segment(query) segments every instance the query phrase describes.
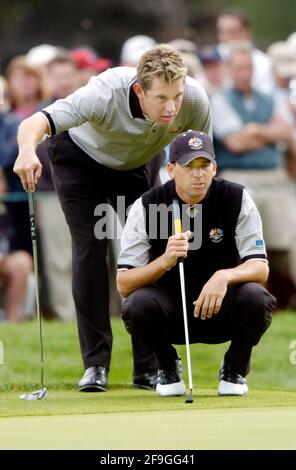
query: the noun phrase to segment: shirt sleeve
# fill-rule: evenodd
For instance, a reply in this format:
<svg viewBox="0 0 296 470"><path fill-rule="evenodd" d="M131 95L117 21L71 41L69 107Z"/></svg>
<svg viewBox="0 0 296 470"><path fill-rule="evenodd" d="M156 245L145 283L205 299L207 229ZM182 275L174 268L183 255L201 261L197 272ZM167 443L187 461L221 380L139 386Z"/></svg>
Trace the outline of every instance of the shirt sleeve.
<svg viewBox="0 0 296 470"><path fill-rule="evenodd" d="M104 73L96 77L92 77L86 86L80 88L66 98L57 100L52 104L44 108L42 111L49 121L51 130L51 134L58 133L79 126L88 121L96 121L98 124L104 117L109 103L111 102L113 94L113 89L108 80L103 77Z"/></svg>
<svg viewBox="0 0 296 470"><path fill-rule="evenodd" d="M263 237L262 222L257 208L253 200L247 191L244 188L241 209L237 222L235 236L236 245L242 262L252 259L260 259L267 260L265 243Z"/></svg>
<svg viewBox="0 0 296 470"><path fill-rule="evenodd" d="M127 269L144 266L148 264L150 257L150 251L151 247L146 230L145 218L144 213L144 209L141 197L134 202L134 203L130 209L126 223L123 230L121 241L121 249L118 260L118 270Z"/></svg>
<svg viewBox="0 0 296 470"><path fill-rule="evenodd" d="M213 123L213 131L216 138L221 140L230 135L239 132L244 128L244 124L238 113L235 111L226 98L223 94L217 94L212 95L211 102L211 108Z"/></svg>

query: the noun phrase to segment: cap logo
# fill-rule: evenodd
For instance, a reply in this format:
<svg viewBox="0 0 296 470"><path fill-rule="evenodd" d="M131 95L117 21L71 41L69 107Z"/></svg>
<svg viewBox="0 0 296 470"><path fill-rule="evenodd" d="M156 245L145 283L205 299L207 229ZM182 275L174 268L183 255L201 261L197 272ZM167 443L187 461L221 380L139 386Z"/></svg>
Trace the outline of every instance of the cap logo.
<svg viewBox="0 0 296 470"><path fill-rule="evenodd" d="M192 149L194 150L198 150L202 148L203 146L203 142L200 138L196 137L192 137L188 142L188 146Z"/></svg>

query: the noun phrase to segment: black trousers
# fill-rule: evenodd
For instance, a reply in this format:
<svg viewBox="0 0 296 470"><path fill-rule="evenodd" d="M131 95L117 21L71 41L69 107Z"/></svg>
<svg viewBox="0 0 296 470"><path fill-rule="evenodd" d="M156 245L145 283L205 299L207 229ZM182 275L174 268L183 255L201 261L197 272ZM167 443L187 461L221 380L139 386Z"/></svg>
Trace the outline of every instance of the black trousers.
<svg viewBox="0 0 296 470"><path fill-rule="evenodd" d="M216 344L231 341L230 347L224 356L232 365L234 371L245 377L249 371L252 347L258 343L261 337L270 325L272 320L272 312L276 302L274 297L263 287L256 283L246 283L229 287L218 314L214 314L210 319L202 320L193 316L193 305L187 305L189 338L190 343L203 343ZM172 344L185 344L185 338L181 298L156 286L150 285L139 289L132 293L125 301L123 308L123 318L127 331L143 342L154 351L159 363L159 367L163 369L169 369L178 354Z"/></svg>
<svg viewBox="0 0 296 470"><path fill-rule="evenodd" d="M99 164L82 151L71 139L66 131L51 138L39 146L38 154L48 153L51 166L53 182L70 230L72 241L72 258L73 278L72 282L73 296L75 302L81 351L85 368L99 364L108 368L110 364L112 343L112 334L109 313L109 292L107 264L106 262L107 240L95 238L94 228L99 219L93 214L98 204L110 202L116 210L117 195L125 196L125 204L126 208L154 184L163 159L162 153L150 164L131 171L116 171ZM150 349L133 339L134 365L134 374L138 374L156 369L155 357Z"/></svg>

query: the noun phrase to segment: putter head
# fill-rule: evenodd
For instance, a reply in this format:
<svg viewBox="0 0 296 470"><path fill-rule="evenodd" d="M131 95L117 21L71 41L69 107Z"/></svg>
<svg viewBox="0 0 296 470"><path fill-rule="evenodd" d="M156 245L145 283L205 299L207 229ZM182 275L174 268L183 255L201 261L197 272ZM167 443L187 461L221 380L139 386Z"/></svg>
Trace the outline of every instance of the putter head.
<svg viewBox="0 0 296 470"><path fill-rule="evenodd" d="M193 400L192 391L191 389L188 397L185 401L186 405L188 403L193 403Z"/></svg>
<svg viewBox="0 0 296 470"><path fill-rule="evenodd" d="M192 397L188 397L185 402L186 404L189 403L193 403L193 398Z"/></svg>
<svg viewBox="0 0 296 470"><path fill-rule="evenodd" d="M43 387L42 389L25 394L20 395L19 399L20 398L26 400L39 400L44 399L47 395L47 391L46 387Z"/></svg>

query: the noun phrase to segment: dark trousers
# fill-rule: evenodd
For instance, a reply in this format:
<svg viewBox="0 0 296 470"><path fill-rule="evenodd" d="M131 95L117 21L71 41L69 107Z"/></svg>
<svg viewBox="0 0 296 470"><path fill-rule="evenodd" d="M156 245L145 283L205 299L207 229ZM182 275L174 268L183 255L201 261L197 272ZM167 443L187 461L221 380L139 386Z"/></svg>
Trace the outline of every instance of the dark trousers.
<svg viewBox="0 0 296 470"><path fill-rule="evenodd" d="M193 305L187 305L189 338L190 343L203 343L216 344L231 341L230 346L224 358L231 363L234 371L245 377L249 371L252 347L258 343L261 337L270 325L272 318L272 310L275 306L275 299L265 288L256 283L246 283L229 287L218 314L214 314L210 319L202 320L193 316ZM127 331L143 342L154 351L159 363L159 367L163 369L170 369L177 353L172 344L185 344L185 338L181 298L156 286L150 285L139 289L132 293L125 301L123 308L123 318Z"/></svg>
<svg viewBox="0 0 296 470"><path fill-rule="evenodd" d="M97 239L94 232L95 226L99 219L94 214L95 208L100 204L110 202L116 210L117 195L125 196L125 204L126 208L153 185L162 161L162 154L152 164L130 171L116 171L99 164L82 151L70 138L67 131L53 137L44 143L39 152L44 151L44 145L50 160L54 185L57 193L70 230L72 240L73 296L76 308L80 345L85 368L99 364L108 368L110 364L112 343L112 334L109 313L109 294L108 275L106 259L107 239ZM134 365L134 375L156 369L156 363L154 355L146 346L133 339Z"/></svg>

